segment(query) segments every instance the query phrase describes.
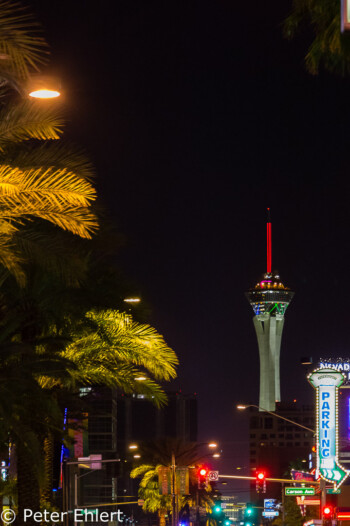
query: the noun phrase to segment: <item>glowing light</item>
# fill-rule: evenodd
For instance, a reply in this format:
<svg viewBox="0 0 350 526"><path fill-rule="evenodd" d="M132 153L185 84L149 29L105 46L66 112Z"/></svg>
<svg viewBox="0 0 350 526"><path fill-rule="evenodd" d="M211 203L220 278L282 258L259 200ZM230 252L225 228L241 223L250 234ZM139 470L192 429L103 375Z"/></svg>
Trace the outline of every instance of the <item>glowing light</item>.
<svg viewBox="0 0 350 526"><path fill-rule="evenodd" d="M220 454L219 453L215 453L214 455L213 453L213 458L219 458L220 456Z"/></svg>
<svg viewBox="0 0 350 526"><path fill-rule="evenodd" d="M129 449L138 449L138 445L136 444L131 444L130 446L129 444Z"/></svg>
<svg viewBox="0 0 350 526"><path fill-rule="evenodd" d="M141 455L140 454L136 454L132 456L134 457L133 458L137 459L141 458Z"/></svg>
<svg viewBox="0 0 350 526"><path fill-rule="evenodd" d="M248 407L242 404L240 405L238 405L235 407L239 410L243 410L247 408Z"/></svg>
<svg viewBox="0 0 350 526"><path fill-rule="evenodd" d="M144 376L139 376L141 377L137 377L136 376L135 381L145 381L147 378Z"/></svg>
<svg viewBox="0 0 350 526"><path fill-rule="evenodd" d="M217 446L218 445L214 442L212 442L208 444L208 447L211 448L216 448Z"/></svg>
<svg viewBox="0 0 350 526"><path fill-rule="evenodd" d="M203 477L207 475L208 470L205 468L201 468L199 472L199 474Z"/></svg>
<svg viewBox="0 0 350 526"><path fill-rule="evenodd" d="M271 224L270 220L267 224L267 273L271 274L272 260L272 250L271 231ZM269 214L269 210L268 208L268 212Z"/></svg>
<svg viewBox="0 0 350 526"><path fill-rule="evenodd" d="M36 98L46 99L55 98L59 96L60 96L60 92L54 90L44 89L38 89L40 90L36 90L29 93L29 96Z"/></svg>
<svg viewBox="0 0 350 526"><path fill-rule="evenodd" d="M265 478L265 474L261 472L260 471L257 475L257 477L259 480L263 480Z"/></svg>
<svg viewBox="0 0 350 526"><path fill-rule="evenodd" d="M125 298L123 301L127 303L139 303L141 302L141 298L137 297L132 297L128 298Z"/></svg>

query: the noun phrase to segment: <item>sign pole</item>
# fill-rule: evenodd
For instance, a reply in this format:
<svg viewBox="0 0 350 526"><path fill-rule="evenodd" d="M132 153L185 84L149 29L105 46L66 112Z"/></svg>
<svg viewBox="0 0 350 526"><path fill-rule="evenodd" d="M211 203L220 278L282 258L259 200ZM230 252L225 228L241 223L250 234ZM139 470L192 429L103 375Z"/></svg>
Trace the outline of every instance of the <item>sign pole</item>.
<svg viewBox="0 0 350 526"><path fill-rule="evenodd" d="M175 518L176 512L176 492L175 483L176 485L175 477L176 473L175 456L174 452L172 452L171 463L172 461L171 472L171 480L172 500L172 526L176 526L176 516Z"/></svg>
<svg viewBox="0 0 350 526"><path fill-rule="evenodd" d="M282 488L282 526L285 526L285 495L284 488L285 484L283 483L281 484Z"/></svg>

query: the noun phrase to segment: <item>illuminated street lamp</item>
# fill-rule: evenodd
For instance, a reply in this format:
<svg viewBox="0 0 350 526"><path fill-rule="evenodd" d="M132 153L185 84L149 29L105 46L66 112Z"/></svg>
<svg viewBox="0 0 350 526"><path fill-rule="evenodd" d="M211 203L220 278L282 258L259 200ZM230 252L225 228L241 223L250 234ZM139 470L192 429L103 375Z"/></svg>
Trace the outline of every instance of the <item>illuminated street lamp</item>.
<svg viewBox="0 0 350 526"><path fill-rule="evenodd" d="M213 442L210 442L208 445L209 448L217 448L217 443Z"/></svg>
<svg viewBox="0 0 350 526"><path fill-rule="evenodd" d="M129 449L133 450L138 449L138 445L136 444L130 444L129 447Z"/></svg>
<svg viewBox="0 0 350 526"><path fill-rule="evenodd" d="M235 407L239 410L244 410L250 407L253 407L259 409L259 410L270 414L276 417L284 420L294 425L302 428L314 434L316 433L316 431L301 424L291 420L274 412L270 411L267 410L257 405L251 404L239 404Z"/></svg>
<svg viewBox="0 0 350 526"><path fill-rule="evenodd" d="M26 88L27 93L31 98L49 99L58 97L61 95L60 90L60 84L57 78L49 76L36 75L29 78Z"/></svg>
<svg viewBox="0 0 350 526"><path fill-rule="evenodd" d="M125 298L122 300L126 303L132 304L136 304L141 302L141 298L137 297L127 297L129 298Z"/></svg>

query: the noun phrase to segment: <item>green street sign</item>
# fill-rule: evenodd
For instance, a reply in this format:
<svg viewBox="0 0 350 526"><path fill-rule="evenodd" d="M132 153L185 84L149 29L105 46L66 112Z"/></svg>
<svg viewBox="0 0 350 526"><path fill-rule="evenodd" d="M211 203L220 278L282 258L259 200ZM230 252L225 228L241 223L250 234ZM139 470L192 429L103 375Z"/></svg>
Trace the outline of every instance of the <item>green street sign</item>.
<svg viewBox="0 0 350 526"><path fill-rule="evenodd" d="M341 492L341 490L340 489L336 489L336 490L332 488L327 488L326 491L327 494L340 494Z"/></svg>
<svg viewBox="0 0 350 526"><path fill-rule="evenodd" d="M285 490L285 495L288 496L304 496L315 495L315 488L311 487L286 487Z"/></svg>

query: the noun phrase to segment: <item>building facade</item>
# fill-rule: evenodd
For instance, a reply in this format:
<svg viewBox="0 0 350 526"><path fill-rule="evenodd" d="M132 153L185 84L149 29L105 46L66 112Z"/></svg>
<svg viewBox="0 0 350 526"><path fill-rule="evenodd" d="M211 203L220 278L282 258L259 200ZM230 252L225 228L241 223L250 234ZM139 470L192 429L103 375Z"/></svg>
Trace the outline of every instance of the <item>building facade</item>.
<svg viewBox="0 0 350 526"><path fill-rule="evenodd" d="M250 408L249 419L249 447L250 469L253 475L256 469L266 469L267 477L278 478L289 478L290 465L298 466L307 472L309 466L309 456L315 444L314 430L316 425L315 420L315 407L304 405L300 406L294 403L277 403L276 414L303 426L309 430L303 428L275 416ZM280 493L280 488L270 486L268 496L273 497L275 492Z"/></svg>

